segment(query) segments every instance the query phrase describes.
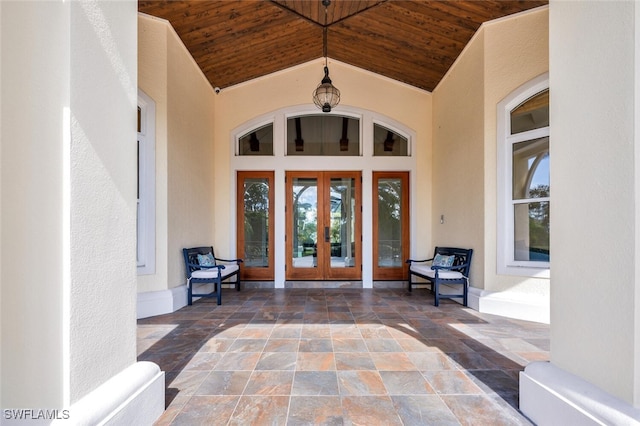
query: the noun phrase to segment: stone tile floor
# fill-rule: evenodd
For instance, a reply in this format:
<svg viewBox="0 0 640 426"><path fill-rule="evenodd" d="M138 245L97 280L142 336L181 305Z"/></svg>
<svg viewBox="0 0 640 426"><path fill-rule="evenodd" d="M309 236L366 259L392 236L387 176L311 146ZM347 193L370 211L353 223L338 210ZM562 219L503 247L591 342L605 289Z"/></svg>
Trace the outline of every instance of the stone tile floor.
<svg viewBox="0 0 640 426"><path fill-rule="evenodd" d="M482 314L445 299L438 307L433 306L433 298L427 290L415 290L411 293L398 289L295 289L223 289L223 305L217 306L214 299L204 299L171 314L138 320L138 359L156 362L166 374L166 410L156 425L518 425L531 423L518 411L518 375L529 362L549 359L549 329L547 325Z"/></svg>

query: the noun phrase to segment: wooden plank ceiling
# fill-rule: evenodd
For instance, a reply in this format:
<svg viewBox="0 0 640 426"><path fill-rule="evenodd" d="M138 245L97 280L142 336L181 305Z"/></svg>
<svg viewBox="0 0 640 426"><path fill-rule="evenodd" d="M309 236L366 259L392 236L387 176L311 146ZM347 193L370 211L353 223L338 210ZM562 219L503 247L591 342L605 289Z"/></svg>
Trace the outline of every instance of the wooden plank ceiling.
<svg viewBox="0 0 640 426"><path fill-rule="evenodd" d="M310 61L324 56L323 27L327 29L327 57L391 78L428 91L432 91L483 22L548 4L548 0L332 0L326 10L321 0L139 0L139 11L169 21L195 59L213 87L223 88Z"/></svg>

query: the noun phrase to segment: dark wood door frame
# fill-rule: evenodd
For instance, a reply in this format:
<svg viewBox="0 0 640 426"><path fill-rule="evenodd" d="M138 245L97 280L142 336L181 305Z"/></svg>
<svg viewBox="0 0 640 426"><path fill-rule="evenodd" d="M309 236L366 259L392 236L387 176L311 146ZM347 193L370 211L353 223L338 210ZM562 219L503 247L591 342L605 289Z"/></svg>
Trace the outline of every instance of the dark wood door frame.
<svg viewBox="0 0 640 426"><path fill-rule="evenodd" d="M286 251L286 280L362 280L362 191L361 172L357 171L286 171L286 178ZM348 260L353 264L349 267L331 267L331 245L330 238L325 236L325 227L328 231L330 224L330 208L331 180L341 178L353 179L355 192L354 197L355 206L354 211L354 223L352 231L354 248L354 256ZM293 234L295 230L294 226L295 210L293 195L294 181L298 178L316 179L317 185L317 214L315 251L313 267L294 267L294 243Z"/></svg>

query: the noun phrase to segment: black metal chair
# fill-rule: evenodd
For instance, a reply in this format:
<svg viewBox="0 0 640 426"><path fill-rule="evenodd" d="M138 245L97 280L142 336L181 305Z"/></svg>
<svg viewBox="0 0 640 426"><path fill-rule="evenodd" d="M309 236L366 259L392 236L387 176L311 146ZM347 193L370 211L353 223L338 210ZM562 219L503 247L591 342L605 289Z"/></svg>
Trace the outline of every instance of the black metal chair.
<svg viewBox="0 0 640 426"><path fill-rule="evenodd" d="M235 281L236 290L240 292L240 266L243 261L242 259L224 259L215 257L213 247L207 247L183 248L183 254L187 279L188 297L188 304L192 306L192 301L193 297L217 297L217 304L221 305L221 286L223 281L235 276L237 277ZM214 284L214 288L212 292L208 293L193 293L194 284L210 284ZM217 262L226 262L226 264L221 264Z"/></svg>
<svg viewBox="0 0 640 426"><path fill-rule="evenodd" d="M406 260L408 267L408 289L412 292L412 285L424 283L412 282L412 275L425 279L430 286L435 298L434 306L439 306L439 300L446 298L463 298L463 306L468 306L468 283L471 260L473 250L460 248L446 247L436 247L434 251L434 255L431 259L418 260L410 259ZM458 285L461 289L460 293L441 292L441 285L445 285L450 288Z"/></svg>

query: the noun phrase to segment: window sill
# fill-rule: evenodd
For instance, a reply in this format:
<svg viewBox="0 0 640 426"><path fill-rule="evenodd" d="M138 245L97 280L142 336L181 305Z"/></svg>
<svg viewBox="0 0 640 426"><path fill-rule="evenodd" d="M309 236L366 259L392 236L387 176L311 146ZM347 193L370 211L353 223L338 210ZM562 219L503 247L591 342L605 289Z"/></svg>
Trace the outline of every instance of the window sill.
<svg viewBox="0 0 640 426"><path fill-rule="evenodd" d="M498 275L506 275L523 276L535 278L548 279L550 278L550 268L546 267L542 267L538 268L526 266L500 265L498 267Z"/></svg>

